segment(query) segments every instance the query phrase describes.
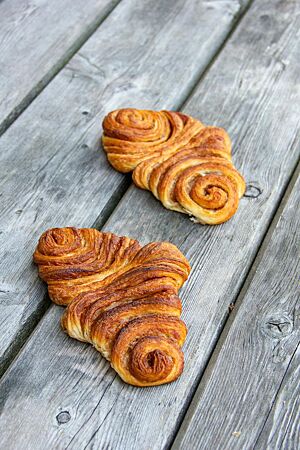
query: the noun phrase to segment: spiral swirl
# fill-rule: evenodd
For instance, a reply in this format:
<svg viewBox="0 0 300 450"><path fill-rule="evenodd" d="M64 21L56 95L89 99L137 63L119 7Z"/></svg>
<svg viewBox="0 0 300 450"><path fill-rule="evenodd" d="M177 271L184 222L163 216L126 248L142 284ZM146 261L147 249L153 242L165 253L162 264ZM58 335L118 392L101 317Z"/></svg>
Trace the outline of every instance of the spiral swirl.
<svg viewBox="0 0 300 450"><path fill-rule="evenodd" d="M204 224L219 224L228 220L234 215L238 207L239 201L245 191L245 182L243 178L233 165L231 158L231 144L230 139L226 131L218 127L206 126L191 117L179 113L164 111L159 112L126 109L114 111L106 116L103 123L104 132L103 137L103 145L109 160L116 169L122 172L133 171L133 181L140 188L150 190L156 198L160 200L166 208L190 215L193 221Z"/></svg>
<svg viewBox="0 0 300 450"><path fill-rule="evenodd" d="M94 229L58 228L46 231L41 237L34 255L34 261L38 264L40 277L47 282L50 296L55 303L68 305L61 321L64 329L70 336L84 342L89 342L110 361L112 366L125 382L138 386L146 386L167 383L176 379L183 371L183 355L181 349L186 337L186 327L180 319L181 309L181 302L177 294L179 289L187 278L190 271L189 263L173 244L162 242L155 242L142 247L134 240L109 233L102 233Z"/></svg>
<svg viewBox="0 0 300 450"><path fill-rule="evenodd" d="M58 304L66 305L82 292L88 291L92 287L103 286L109 276L113 279L116 271L127 265L135 256L141 248L137 241L126 237L119 237L111 233L100 233L94 229L77 229L73 227L66 228L56 228L46 231L41 237L34 253L34 261L38 264L40 277L48 283L48 289L51 300Z"/></svg>
<svg viewBox="0 0 300 450"><path fill-rule="evenodd" d="M147 386L167 383L176 379L182 372L184 363L181 349L186 337L186 328L183 322L179 319L175 317L167 317L156 315L130 321L119 334L114 344L111 357L112 366L119 374L124 381L139 386Z"/></svg>

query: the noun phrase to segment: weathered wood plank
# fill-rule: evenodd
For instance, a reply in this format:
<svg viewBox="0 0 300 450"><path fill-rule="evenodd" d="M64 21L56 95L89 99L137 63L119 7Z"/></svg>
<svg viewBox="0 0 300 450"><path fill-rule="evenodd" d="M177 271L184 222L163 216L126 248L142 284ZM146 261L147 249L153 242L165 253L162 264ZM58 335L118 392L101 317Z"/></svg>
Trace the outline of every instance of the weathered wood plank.
<svg viewBox="0 0 300 450"><path fill-rule="evenodd" d="M0 352L2 361L9 360L43 307L45 288L37 278L36 269L31 262L32 254L39 236L46 228L68 224L76 226L92 226L95 221L100 224L128 186L129 180L112 170L99 146L101 131L101 120L108 111L123 106L138 106L148 108L176 108L183 100L226 36L240 9L237 0L205 3L191 0L187 9L185 0L167 1L153 1L123 0L80 51L18 119L2 136L0 142L0 172L1 216L0 243L4 256L0 261L1 329Z"/></svg>
<svg viewBox="0 0 300 450"><path fill-rule="evenodd" d="M255 445L255 449L264 449L273 450L278 449L293 450L300 447L299 425L300 421L300 385L299 381L300 377L300 345L299 345L291 360L285 376L282 381L280 389L277 394L271 411L259 437Z"/></svg>
<svg viewBox="0 0 300 450"><path fill-rule="evenodd" d="M201 382L175 443L174 448L240 449L267 448L277 449L284 448L296 449L300 447L299 430L299 386L294 390L299 381L296 376L299 371L300 325L299 290L300 256L299 248L300 238L300 177L292 192L260 262L255 269L255 274L243 299L238 299L238 303L242 302L220 350L213 358L212 368L208 367L206 381Z"/></svg>
<svg viewBox="0 0 300 450"><path fill-rule="evenodd" d="M57 324L62 311L54 305L48 312L18 358L5 376L0 387L0 395L5 393L6 399L0 424L6 423L14 404L19 404L2 437L4 444L13 436L16 449L21 445L21 439L17 431L22 428L22 445L34 442L49 443L52 447L131 449L159 449L168 447L171 443L228 314L228 306L237 296L297 160L298 152L296 144L299 133L299 120L297 110L300 94L297 84L299 66L296 36L299 25L294 2L274 2L273 10L267 0L255 2L213 66L209 70L186 106L185 111L208 123L216 123L229 129L234 145L234 160L252 187L232 220L221 226L209 227L194 225L186 216L168 211L148 192L131 187L105 226L106 230L139 238L143 243L161 239L173 241L190 259L193 269L190 279L182 291L184 306L183 318L190 329L185 347L185 371L178 381L170 385L142 390L123 384L95 350L65 336ZM68 412L65 416L58 415L63 411ZM61 422L66 415L68 423Z"/></svg>
<svg viewBox="0 0 300 450"><path fill-rule="evenodd" d="M0 3L0 52L1 56L0 79L0 135L17 116L63 66L88 38L118 2L118 0L64 0L54 0L50 2L45 0L36 0L32 2L21 0L5 0Z"/></svg>

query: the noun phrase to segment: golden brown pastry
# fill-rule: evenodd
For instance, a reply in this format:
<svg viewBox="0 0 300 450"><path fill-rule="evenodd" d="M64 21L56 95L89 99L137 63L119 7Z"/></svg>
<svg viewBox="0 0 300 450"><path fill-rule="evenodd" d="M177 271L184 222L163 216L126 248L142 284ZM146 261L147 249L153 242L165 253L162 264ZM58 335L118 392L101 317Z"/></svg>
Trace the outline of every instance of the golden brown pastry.
<svg viewBox="0 0 300 450"><path fill-rule="evenodd" d="M47 282L50 297L55 303L68 306L62 318L62 326L69 335L84 342L89 342L109 360L112 366L125 382L138 386L147 386L163 384L173 381L182 373L184 361L181 348L185 340L187 331L185 325L180 318L181 310L181 302L177 294L179 289L189 275L190 267L188 261L174 245L164 242L154 242L143 247L135 240L125 237L119 237L111 233L103 233L93 229L79 229L71 228L52 228L42 235L34 254L34 260L38 265L40 277Z"/></svg>
<svg viewBox="0 0 300 450"><path fill-rule="evenodd" d="M159 112L130 109L122 109L108 113L103 122L103 135L102 140L104 149L111 164L120 172L126 172L133 171L133 180L138 187L149 190L169 209L182 212L190 215L193 221L205 224L218 224L226 221L236 212L239 202L245 191L245 183L243 178L233 165L231 158L231 144L228 134L221 128L205 126L200 121L178 112L164 111Z"/></svg>

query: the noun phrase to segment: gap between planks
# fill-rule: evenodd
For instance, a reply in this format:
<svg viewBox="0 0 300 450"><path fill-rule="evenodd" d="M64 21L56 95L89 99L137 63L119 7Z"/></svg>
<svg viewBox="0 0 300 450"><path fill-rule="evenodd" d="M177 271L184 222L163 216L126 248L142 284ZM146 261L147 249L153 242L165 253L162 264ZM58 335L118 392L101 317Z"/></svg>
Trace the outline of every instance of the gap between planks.
<svg viewBox="0 0 300 450"><path fill-rule="evenodd" d="M106 9L103 15L103 11L99 13L92 23L88 25L86 29L82 34L66 51L65 54L58 59L49 70L37 83L12 110L4 119L0 124L0 137L24 111L30 104L44 89L81 48L97 29L102 24L118 5L123 0L114 0Z"/></svg>

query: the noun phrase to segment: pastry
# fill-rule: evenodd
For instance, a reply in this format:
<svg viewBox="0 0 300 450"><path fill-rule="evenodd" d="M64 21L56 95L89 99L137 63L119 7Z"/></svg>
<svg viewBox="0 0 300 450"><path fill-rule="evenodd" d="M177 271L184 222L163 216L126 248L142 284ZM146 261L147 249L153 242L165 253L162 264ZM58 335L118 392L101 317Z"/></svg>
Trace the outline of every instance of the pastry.
<svg viewBox="0 0 300 450"><path fill-rule="evenodd" d="M130 109L122 109L108 113L103 122L103 131L102 142L109 161L115 169L121 172L133 172L133 181L140 188L150 190L162 203L166 208L190 215L193 221L205 224L218 224L226 221L232 217L238 208L239 200L245 192L245 182L242 176L234 167L231 157L231 144L229 136L224 129L204 125L199 121L182 113L169 111L149 111Z"/></svg>
<svg viewBox="0 0 300 450"><path fill-rule="evenodd" d="M64 330L72 337L84 342L89 342L109 360L112 366L124 381L135 386L151 386L170 382L179 377L183 369L184 360L181 348L185 340L187 331L185 324L180 318L181 310L181 302L177 294L190 272L189 262L173 244L164 242L154 242L142 247L136 240L98 231L94 229L78 229L69 227L50 229L43 234L34 253L34 260L38 265L40 278L47 282L50 297L55 303L67 306L61 321Z"/></svg>

